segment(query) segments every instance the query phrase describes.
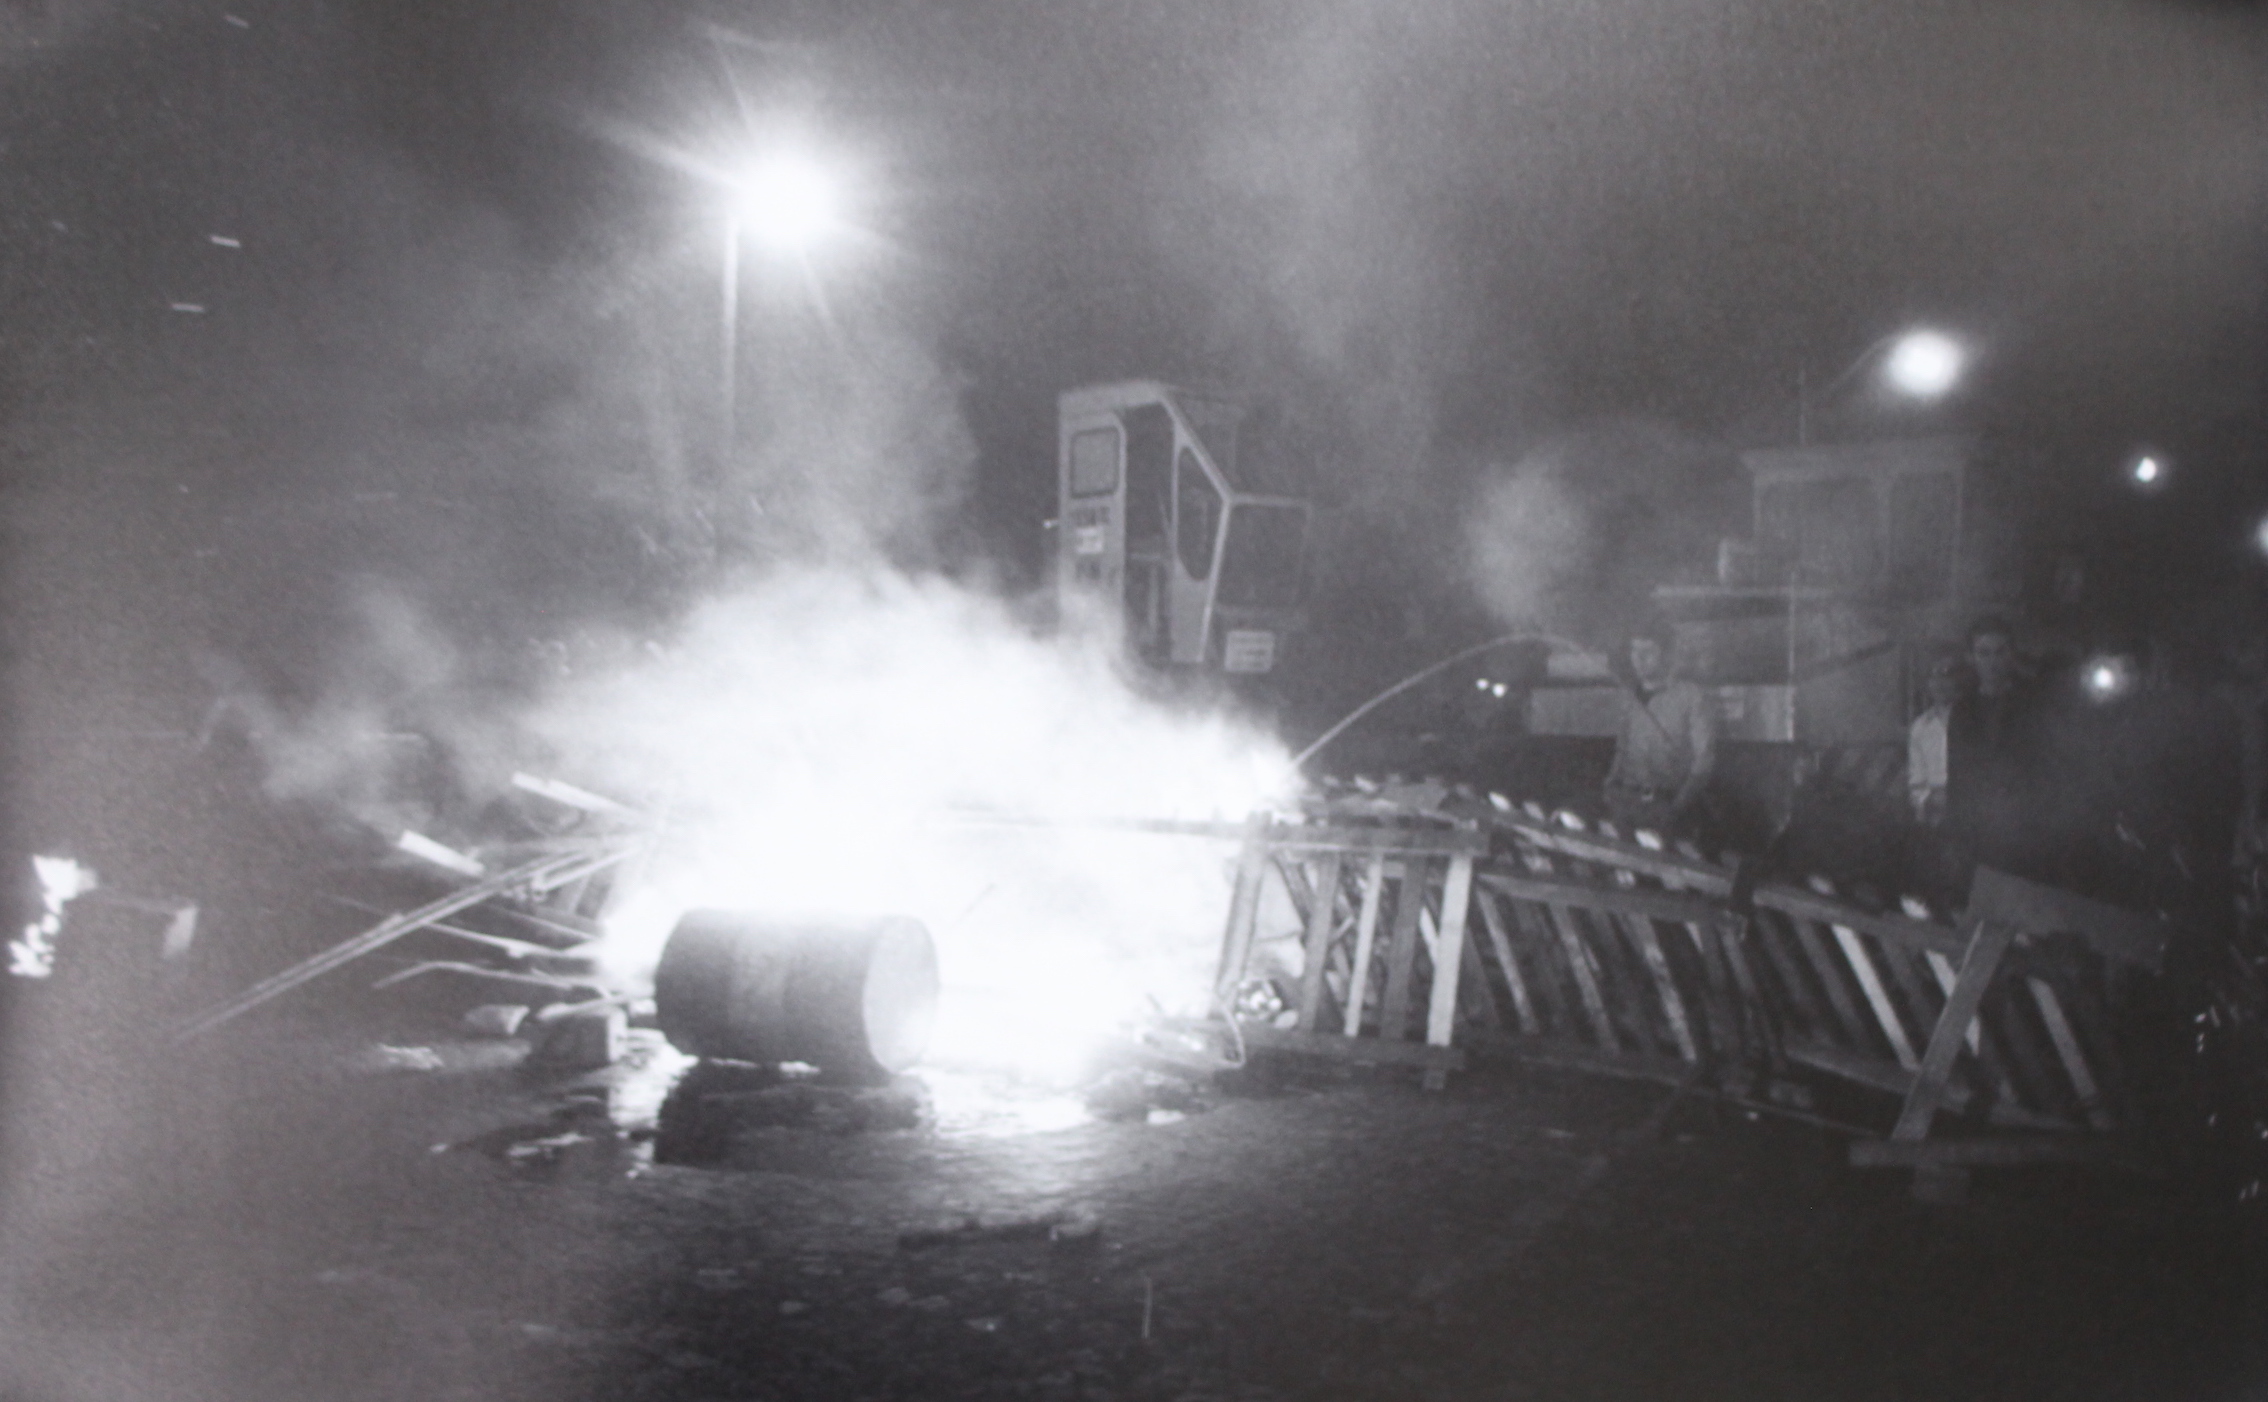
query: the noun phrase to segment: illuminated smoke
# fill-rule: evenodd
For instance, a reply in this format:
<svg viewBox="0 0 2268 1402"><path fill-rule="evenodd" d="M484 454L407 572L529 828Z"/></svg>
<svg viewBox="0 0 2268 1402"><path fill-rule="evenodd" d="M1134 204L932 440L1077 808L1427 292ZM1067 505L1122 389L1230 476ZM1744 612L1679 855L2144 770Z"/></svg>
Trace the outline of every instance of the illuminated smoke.
<svg viewBox="0 0 2268 1402"><path fill-rule="evenodd" d="M1115 1020L1142 1012L1152 998L1179 1011L1204 1012L1228 893L1220 842L1113 830L1092 819L1237 818L1279 795L1289 767L1276 743L1219 715L1171 711L1141 697L1121 679L1104 637L1035 638L1003 605L943 581L870 570L795 568L770 575L698 608L662 659L571 689L535 718L535 729L577 768L567 777L647 804L664 832L651 865L617 903L609 955L632 977L649 970L672 924L688 907L723 906L790 916L913 914L937 936L947 989L938 1055L1059 1071Z"/></svg>
<svg viewBox="0 0 2268 1402"><path fill-rule="evenodd" d="M1509 626L1540 626L1594 639L1631 623L1649 607L1651 591L1662 585L1695 582L1708 571L1717 539L1743 530L1741 481L1731 460L1667 431L1643 425L1625 425L1562 437L1534 450L1510 468L1483 472L1465 520L1466 559L1473 590L1496 619Z"/></svg>

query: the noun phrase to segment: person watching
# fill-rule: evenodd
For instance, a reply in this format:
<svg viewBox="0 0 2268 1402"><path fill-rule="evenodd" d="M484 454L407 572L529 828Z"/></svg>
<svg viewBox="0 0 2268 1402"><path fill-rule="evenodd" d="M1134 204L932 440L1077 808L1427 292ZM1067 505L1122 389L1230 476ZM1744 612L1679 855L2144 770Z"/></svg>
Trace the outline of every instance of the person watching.
<svg viewBox="0 0 2268 1402"><path fill-rule="evenodd" d="M1668 835L1694 833L1716 758L1716 723L1708 698L1698 685L1673 674L1672 637L1658 626L1638 633L1629 640L1630 683L1623 698L1623 716L1603 795L1612 819L1626 831L1645 829Z"/></svg>

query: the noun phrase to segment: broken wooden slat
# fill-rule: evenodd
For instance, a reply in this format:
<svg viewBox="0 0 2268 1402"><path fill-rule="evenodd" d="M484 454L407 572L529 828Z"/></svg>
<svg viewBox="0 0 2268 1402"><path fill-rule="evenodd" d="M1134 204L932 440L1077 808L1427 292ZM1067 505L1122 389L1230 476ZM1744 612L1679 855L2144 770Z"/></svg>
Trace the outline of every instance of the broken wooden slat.
<svg viewBox="0 0 2268 1402"><path fill-rule="evenodd" d="M1925 1137L1940 1105L1969 1026L2017 930L2003 922L1972 919L1972 932L1963 964L1926 1049L1912 1090L1908 1095L1892 1135L1895 1140L1917 1140Z"/></svg>
<svg viewBox="0 0 2268 1402"><path fill-rule="evenodd" d="M1421 942L1420 915L1424 908L1425 861L1412 857L1405 865L1405 873L1396 888L1394 919L1386 954L1387 982L1381 1007L1379 1036L1388 1040L1402 1040L1406 1035L1416 969L1416 953Z"/></svg>
<svg viewBox="0 0 2268 1402"><path fill-rule="evenodd" d="M1856 932L1841 923L1830 926L1848 965L1858 981L1863 994L1900 1067L1909 1071L1918 1070L1920 1060L1913 1050L1903 1024L1877 969Z"/></svg>
<svg viewBox="0 0 2268 1402"><path fill-rule="evenodd" d="M2109 1130L2115 1122L2104 1104L2101 1091L2068 1019L2052 988L2040 978L2030 977L2026 983L2077 1099L2080 1111L2097 1130Z"/></svg>
<svg viewBox="0 0 2268 1402"><path fill-rule="evenodd" d="M1382 849L1372 853L1364 880L1362 901L1357 924L1357 939L1344 1015L1344 1035L1352 1039L1360 1034L1365 1003L1367 999L1377 926L1385 882L1385 855Z"/></svg>
<svg viewBox="0 0 2268 1402"><path fill-rule="evenodd" d="M1473 875L1473 858L1461 854L1450 859L1444 881L1439 939L1435 956L1426 1035L1428 1045L1449 1046L1453 1037L1458 993L1466 960L1466 930Z"/></svg>
<svg viewBox="0 0 2268 1402"><path fill-rule="evenodd" d="M1303 1030L1316 1030L1318 1009L1324 992L1324 975L1334 929L1342 854L1330 851L1323 856L1320 875L1314 887L1309 904L1303 966L1298 1001L1298 1026Z"/></svg>
<svg viewBox="0 0 2268 1402"><path fill-rule="evenodd" d="M1476 891L1476 902L1481 912L1490 947L1496 958L1511 997L1515 1016L1524 1035L1538 1035L1539 1027L1529 992L1495 897L1484 887Z"/></svg>
<svg viewBox="0 0 2268 1402"><path fill-rule="evenodd" d="M178 1035L185 1038L204 1033L316 977L429 924L518 887L529 886L562 869L584 866L593 859L584 848L567 853L552 853L463 888L415 910L393 915L346 941L259 982L227 1002L183 1026ZM625 843L604 857L608 864L628 856L632 847Z"/></svg>
<svg viewBox="0 0 2268 1402"><path fill-rule="evenodd" d="M1221 961L1215 984L1216 997L1224 1009L1234 1005L1236 986L1242 980L1250 957L1266 865L1264 837L1267 829L1267 815L1255 812L1245 823L1243 844L1240 850L1224 937Z"/></svg>
<svg viewBox="0 0 2268 1402"><path fill-rule="evenodd" d="M1544 909L1548 912L1581 997L1582 1005L1599 1047L1611 1051L1621 1051L1623 1047L1607 1009L1589 954L1580 937L1572 908L1560 903L1546 903Z"/></svg>

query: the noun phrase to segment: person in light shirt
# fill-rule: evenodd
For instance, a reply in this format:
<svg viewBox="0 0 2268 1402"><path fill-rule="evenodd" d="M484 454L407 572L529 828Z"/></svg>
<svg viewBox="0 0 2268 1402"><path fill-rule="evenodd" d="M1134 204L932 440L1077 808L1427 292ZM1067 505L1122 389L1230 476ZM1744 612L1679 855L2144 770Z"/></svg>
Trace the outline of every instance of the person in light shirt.
<svg viewBox="0 0 2268 1402"><path fill-rule="evenodd" d="M1948 655L1934 662L1924 682L1928 703L1909 725L1907 779L1909 799L1915 821L1925 828L1940 828L1945 821L1948 772L1947 725L1952 708L1965 689L1966 678L1959 658Z"/></svg>
<svg viewBox="0 0 2268 1402"><path fill-rule="evenodd" d="M1698 828L1702 804L1716 761L1716 717L1705 693L1693 682L1676 676L1672 667L1674 638L1667 628L1657 625L1634 635L1629 641L1630 681L1623 700L1624 715L1604 794L1611 817L1627 831L1649 830L1664 834L1688 835Z"/></svg>

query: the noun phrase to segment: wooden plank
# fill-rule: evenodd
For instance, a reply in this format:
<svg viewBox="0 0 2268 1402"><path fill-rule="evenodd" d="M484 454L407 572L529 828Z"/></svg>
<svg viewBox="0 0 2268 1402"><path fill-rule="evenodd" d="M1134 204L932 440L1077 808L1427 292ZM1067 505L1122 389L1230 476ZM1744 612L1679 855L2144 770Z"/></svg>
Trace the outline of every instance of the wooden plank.
<svg viewBox="0 0 2268 1402"><path fill-rule="evenodd" d="M1581 939L1572 909L1564 904L1546 903L1543 908L1548 912L1579 993L1582 1004L1598 1046L1607 1051L1621 1051L1623 1047L1606 1007L1589 955Z"/></svg>
<svg viewBox="0 0 2268 1402"><path fill-rule="evenodd" d="M1740 1019L1738 1026L1743 1055L1747 1055L1751 1029L1768 1069L1777 1073L1784 1063L1782 1019L1779 1005L1767 999L1749 959L1747 948L1751 922L1742 921L1722 926L1718 948L1733 979L1735 991L1734 1012Z"/></svg>
<svg viewBox="0 0 2268 1402"><path fill-rule="evenodd" d="M1487 980L1485 963L1480 952L1481 942L1473 937L1468 923L1467 937L1461 942L1460 973L1457 995L1459 1015L1480 1031L1492 1033L1502 1030L1502 1020L1493 991Z"/></svg>
<svg viewBox="0 0 2268 1402"><path fill-rule="evenodd" d="M1473 858L1461 855L1450 858L1443 886L1441 919L1435 956L1425 1041L1434 1046L1449 1046L1454 1034L1458 992L1466 960L1466 929L1473 874Z"/></svg>
<svg viewBox="0 0 2268 1402"><path fill-rule="evenodd" d="M1481 912L1490 948L1497 960L1511 998L1515 1015L1523 1035L1535 1036L1540 1030L1533 1004L1494 894L1484 887L1476 892L1476 903Z"/></svg>
<svg viewBox="0 0 2268 1402"><path fill-rule="evenodd" d="M1531 953L1537 977L1532 988L1540 995L1545 1034L1571 1038L1577 1036L1577 1016L1565 991L1574 981L1571 973L1563 974L1564 961L1548 910L1532 903L1507 898L1507 906L1517 927L1523 932L1525 946Z"/></svg>
<svg viewBox="0 0 2268 1402"><path fill-rule="evenodd" d="M1831 1016L1812 995L1809 981L1790 948L1794 941L1794 923L1782 914L1759 911L1750 918L1749 925L1756 946L1762 949L1788 1006L1801 1020L1805 1030L1822 1039L1832 1037L1837 1030Z"/></svg>
<svg viewBox="0 0 2268 1402"><path fill-rule="evenodd" d="M1982 866L1974 873L1967 910L1971 916L2009 923L2031 934L2074 933L2084 938L2107 958L2159 973L2169 929L2166 921L2082 897L2062 889L2033 882Z"/></svg>
<svg viewBox="0 0 2268 1402"><path fill-rule="evenodd" d="M1731 894L1731 875L1722 868L1694 858L1649 851L1638 846L1577 834L1551 826L1497 815L1496 825L1513 831L1520 841L1581 860L1624 869L1660 880L1676 880L1693 890L1720 897Z"/></svg>
<svg viewBox="0 0 2268 1402"><path fill-rule="evenodd" d="M1972 934L1961 968L1924 1053L1912 1091L1908 1095L1892 1135L1895 1140L1924 1139L1942 1101L1969 1025L1976 1014L2016 931L2012 925L1971 919Z"/></svg>
<svg viewBox="0 0 2268 1402"><path fill-rule="evenodd" d="M1381 1009L1379 1037L1388 1040L1402 1040L1407 1032L1416 971L1416 954L1421 941L1420 916L1423 911L1428 862L1415 857L1407 863L1408 870L1396 888L1393 928L1386 952L1387 982Z"/></svg>
<svg viewBox="0 0 2268 1402"><path fill-rule="evenodd" d="M1343 1034L1350 1038L1359 1036L1370 980L1370 973L1382 896L1386 881L1384 852L1379 850L1371 855L1364 880L1362 900L1357 923L1357 940L1345 1003Z"/></svg>
<svg viewBox="0 0 2268 1402"><path fill-rule="evenodd" d="M1790 886L1773 884L1758 887L1753 898L1756 905L1799 919L1807 919L1824 924L1841 924L1895 946L1920 950L1933 950L1950 957L1958 957L1965 948L1956 930L1934 922L1898 915L1872 913L1825 895Z"/></svg>
<svg viewBox="0 0 2268 1402"><path fill-rule="evenodd" d="M1877 969L1855 931L1837 923L1831 927L1846 961L1857 979L1864 996L1899 1065L1910 1072L1919 1068L1919 1059L1912 1048L1903 1024Z"/></svg>
<svg viewBox="0 0 2268 1402"><path fill-rule="evenodd" d="M1323 854L1319 875L1309 901L1302 973L1298 998L1298 1028L1311 1032L1317 1029L1317 1014L1324 992L1324 976L1336 919L1336 900L1343 857L1338 851Z"/></svg>
<svg viewBox="0 0 2268 1402"><path fill-rule="evenodd" d="M1522 876L1491 870L1481 873L1482 883L1503 894L1544 903L1556 902L1608 910L1615 913L1680 923L1717 920L1725 912L1723 904L1689 893Z"/></svg>
<svg viewBox="0 0 2268 1402"><path fill-rule="evenodd" d="M1839 1021L1843 1037L1854 1050L1866 1047L1865 1025L1838 969L1838 962L1829 953L1814 924L1803 918L1791 918L1790 923L1795 935L1795 942L1806 958Z"/></svg>
<svg viewBox="0 0 2268 1402"><path fill-rule="evenodd" d="M1688 1063L1699 1064L1702 1058L1685 1005L1652 922L1643 917L1621 919L1625 934L1637 946L1654 986L1660 1008L1681 1057Z"/></svg>
<svg viewBox="0 0 2268 1402"><path fill-rule="evenodd" d="M1241 1029L1248 1048L1302 1054L1358 1063L1416 1066L1430 1070L1459 1071L1466 1067L1465 1053L1457 1048L1375 1038L1337 1036L1276 1029L1259 1026L1245 1026Z"/></svg>
<svg viewBox="0 0 2268 1402"><path fill-rule="evenodd" d="M2098 1130L2112 1129L2115 1122L2104 1104L2101 1091L2062 1006L2049 984L2037 977L2029 977L2026 983L2077 1100L2080 1113Z"/></svg>
<svg viewBox="0 0 2268 1402"><path fill-rule="evenodd" d="M1240 850L1215 987L1220 1006L1232 1008L1237 984L1242 980L1249 962L1264 877L1268 867L1264 836L1268 822L1265 813L1255 813L1246 822L1244 844Z"/></svg>
<svg viewBox="0 0 2268 1402"><path fill-rule="evenodd" d="M2046 1043L2043 1030L2035 1027L2033 1014L2011 981L1988 991L1979 1013L1989 1043L1997 1043L2005 1053L2020 1101L2032 1108L2071 1119L2080 1118L2078 1102L2058 1069L2052 1067L2053 1050Z"/></svg>
<svg viewBox="0 0 2268 1402"><path fill-rule="evenodd" d="M411 911L393 915L345 941L258 982L235 997L184 1025L176 1035L184 1039L202 1034L267 1001L427 925L512 890L528 887L563 869L586 869L594 858L586 849L564 854L553 852L468 886ZM612 852L599 854L601 865L622 860L630 854L632 846L625 843Z"/></svg>

